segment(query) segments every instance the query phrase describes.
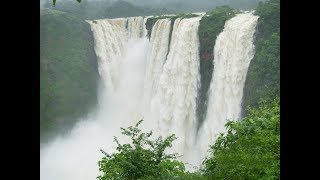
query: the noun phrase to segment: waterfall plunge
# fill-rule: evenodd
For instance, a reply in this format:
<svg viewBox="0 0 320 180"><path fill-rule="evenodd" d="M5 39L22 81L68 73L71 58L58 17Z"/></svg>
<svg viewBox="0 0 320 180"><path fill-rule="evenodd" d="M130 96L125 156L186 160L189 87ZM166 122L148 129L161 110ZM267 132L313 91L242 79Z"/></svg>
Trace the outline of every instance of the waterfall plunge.
<svg viewBox="0 0 320 180"><path fill-rule="evenodd" d="M169 53L165 63L162 68L162 72L159 78L154 80L158 83L157 92L151 100L151 111L153 115L153 120L158 133L163 136L166 136L170 134L175 134L178 138L173 144L173 150L184 156L180 159L186 162L190 162L192 157L191 153L193 148L196 128L196 101L198 85L200 80L199 65L199 46L198 29L200 17L195 17L197 18L183 19L177 18L174 23ZM155 64L155 68L161 67L161 64Z"/></svg>
<svg viewBox="0 0 320 180"><path fill-rule="evenodd" d="M126 127L135 124L141 117L139 105L136 105L142 95L142 91L147 52L149 43L146 38L140 38L144 35L140 31L145 31L145 27L138 27L143 25L143 18L135 18L127 21L125 18L89 21L95 40L95 49L99 68L99 72L102 82L103 87L99 90L99 106L97 111L79 123L71 130L69 134L63 137L58 137L47 146L40 149L40 179L45 180L86 180L95 179L100 174L97 163L103 156L99 150L102 149L109 153L115 152L115 144L113 141L113 136L120 137L120 127ZM121 143L128 140L120 138Z"/></svg>
<svg viewBox="0 0 320 180"><path fill-rule="evenodd" d="M158 82L162 73L163 66L166 60L166 56L169 50L169 37L171 22L171 20L167 19L160 19L153 25L150 41L150 45L148 53L148 58L144 87L144 100L145 104L144 106L147 113L150 109L150 101L151 99L155 94L158 88Z"/></svg>
<svg viewBox="0 0 320 180"><path fill-rule="evenodd" d="M207 116L196 138L196 101L200 78L199 67L199 49L198 29L200 17L185 19L176 19L174 23L171 40L169 48L169 37L171 20L167 19L158 20L152 30L150 44L145 36L147 32L144 26L147 18L138 17L128 18L109 19L89 21L95 40L95 49L98 61L99 71L102 81L103 87L99 96L99 107L95 115L91 116L76 126L67 137L58 138L49 145L41 150L40 175L42 180L60 179L77 180L95 179L99 174L97 163L102 156L100 148L110 153L114 151L115 145L112 136L118 136L121 143L128 140L121 138L119 128L135 124L140 118L144 117L143 130L153 130L156 135L166 136L174 133L178 138L173 145L172 151L177 152L182 155L181 160L195 165L199 165L207 150L209 144L213 144L215 135L224 131L223 127L227 119L238 119L240 114L242 93L247 70L254 53L252 42L253 34L258 17L248 14L240 14L226 22L224 31L218 36L214 51L215 57L213 77L209 92L210 96Z"/></svg>
<svg viewBox="0 0 320 180"><path fill-rule="evenodd" d="M254 55L253 37L258 17L253 15L250 13L245 13L243 14L239 14L226 22L223 32L218 35L214 49L214 66L213 77L210 85L208 106L206 118L199 131L199 141L201 157L203 157L211 144L213 144L218 134L226 131L224 126L227 120L236 120L240 118L241 106L241 102L243 94L243 90L247 72L250 62Z"/></svg>

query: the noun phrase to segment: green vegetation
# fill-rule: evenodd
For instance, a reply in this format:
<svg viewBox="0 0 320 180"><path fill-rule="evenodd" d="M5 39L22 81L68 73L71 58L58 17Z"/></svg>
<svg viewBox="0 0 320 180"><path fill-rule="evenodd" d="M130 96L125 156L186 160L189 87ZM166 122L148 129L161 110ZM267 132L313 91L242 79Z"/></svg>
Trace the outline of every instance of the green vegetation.
<svg viewBox="0 0 320 180"><path fill-rule="evenodd" d="M115 141L117 144L116 153L110 155L101 150L105 156L98 163L100 172L103 174L98 177L99 180L114 179L158 179L162 180L171 179L190 179L188 180L198 179L280 179L280 99L276 98L272 101L261 100L258 108L252 108L248 107L248 113L247 117L239 121L228 121L225 125L227 129L227 133L221 133L214 144L210 147L209 151L210 155L203 160L203 167L195 172L186 172L184 164L176 159L179 154L166 154L165 151L171 147L173 142L176 138L173 134L165 138L160 137L151 141L152 131L146 133L141 131L138 127L143 120L139 121L135 126L131 126L127 129L121 128L123 135L130 137L132 143L126 144L120 144L115 136Z"/></svg>
<svg viewBox="0 0 320 180"><path fill-rule="evenodd" d="M248 108L248 114L246 118L236 122L230 121L226 123L227 133L219 136L214 145L210 147L211 156L204 161L204 176L209 179L280 179L280 102L279 97L270 102L264 100L260 101L259 108Z"/></svg>
<svg viewBox="0 0 320 180"><path fill-rule="evenodd" d="M164 151L172 146L172 142L176 139L175 135L171 135L165 138L160 137L151 141L152 131L146 133L141 131L138 126L142 123L141 119L135 126L131 126L126 129L122 128L121 129L123 135L130 137L132 142L129 144L120 144L116 136L114 139L117 144L116 153L110 155L101 150L104 155L105 155L99 163L99 169L103 174L97 177L99 180L116 179L161 179L165 180L170 179L191 179L200 178L200 174L185 172L185 168L184 164L176 159L179 154L168 154Z"/></svg>
<svg viewBox="0 0 320 180"><path fill-rule="evenodd" d="M146 0L134 0L136 1L132 1L135 5L146 8L152 8L156 7L158 8L167 9L176 13L193 12L206 11L214 7L225 5L231 6L231 7L245 10L246 9L252 9L257 6L258 2L262 0L228 0L227 2L223 1L198 0L197 1L191 0L186 0L164 1L156 2L152 0L144 1ZM98 1L86 1L76 0L77 2L88 3L95 3ZM56 0L52 0L52 3L54 7L56 3ZM63 3L63 2L64 1L60 0L58 4ZM108 1L103 0L103 3L108 3ZM130 1L128 0L125 2Z"/></svg>
<svg viewBox="0 0 320 180"><path fill-rule="evenodd" d="M91 30L89 24L84 21L64 12L52 10L42 10L40 13L40 125L41 141L45 141L49 136L57 133L57 131L62 132L75 123L76 119L88 113L97 103L97 81L98 77L96 59L94 48L94 42Z"/></svg>
<svg viewBox="0 0 320 180"><path fill-rule="evenodd" d="M138 16L161 15L160 14L170 13L165 9L157 9L145 8L137 6L134 5L128 2L122 1L116 1L116 2L112 4L112 6L105 9L101 15L102 17L107 18L127 17Z"/></svg>
<svg viewBox="0 0 320 180"><path fill-rule="evenodd" d="M52 0L53 4L54 7L56 3L56 0ZM80 3L82 1L80 0L75 0Z"/></svg>
<svg viewBox="0 0 320 180"><path fill-rule="evenodd" d="M280 96L280 0L269 0L264 3L260 3L256 9L255 14L259 16L257 28L256 38L254 43L255 45L256 52L254 57L251 61L248 72L244 91L243 106L245 107L249 105L252 106L257 106L260 98L262 98L270 101L276 96ZM245 114L248 112L244 112L244 116Z"/></svg>
<svg viewBox="0 0 320 180"><path fill-rule="evenodd" d="M198 125L199 128L205 118L205 113L207 109L207 102L208 96L207 94L210 84L214 67L213 66L213 61L214 57L213 52L214 47L217 36L223 31L224 27L225 21L234 17L238 10L233 9L228 6L221 6L214 9L206 13L204 17L200 21L199 30L198 32L200 44L200 62L201 86L198 91L198 105L197 109Z"/></svg>
<svg viewBox="0 0 320 180"><path fill-rule="evenodd" d="M193 173L187 172L183 163L177 159L178 153L170 154L166 153L176 138L174 135L152 139L152 132L143 132L139 129L140 121L135 125L122 130L122 134L132 139L130 144L122 144L115 138L117 145L116 152L110 155L101 150L105 156L98 162L100 173L99 180L112 179L231 179L280 179L280 102L279 98L280 86L280 0L270 0L265 3L260 3L255 12L259 17L255 41L256 53L250 64L245 87L243 105L246 109L245 118L239 121L230 121L226 124L227 132L221 134L209 150L210 154L203 162L203 168ZM98 74L92 34L89 25L82 19L110 18L143 15L154 14L154 12L166 12L161 10L140 9L126 2L120 1L112 5L104 6L97 12L89 11L85 13L79 10L72 12L79 17L74 17L68 13L52 10L43 10L40 14L40 131L43 140L59 131L70 127L76 122L77 118L86 114L97 102L97 84ZM227 6L222 6L209 11L202 19L199 26L201 87L199 93L197 112L200 125L203 120L206 109L206 100L213 70L213 49L216 38L223 29L225 21L233 17L238 11ZM171 18L170 40L175 18L190 18L198 15L188 14L180 14L172 16L156 16L149 18L146 23L149 39L154 24L158 19ZM78 7L87 7L84 0Z"/></svg>
<svg viewBox="0 0 320 180"><path fill-rule="evenodd" d="M107 1L83 1L80 3L73 1L62 1L58 3L53 7L52 4L49 0L44 6L46 8L67 12L76 16L84 20L89 20L109 18L129 17L136 16L143 16L156 15L172 13L174 12L169 11L165 8L150 8L133 5L134 4L121 0L113 2Z"/></svg>

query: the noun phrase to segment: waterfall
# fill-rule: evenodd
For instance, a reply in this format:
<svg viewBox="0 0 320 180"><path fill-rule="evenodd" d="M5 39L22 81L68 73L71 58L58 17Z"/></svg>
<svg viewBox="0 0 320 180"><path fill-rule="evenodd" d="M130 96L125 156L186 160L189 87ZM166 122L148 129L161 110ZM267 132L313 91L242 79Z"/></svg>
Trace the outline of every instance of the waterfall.
<svg viewBox="0 0 320 180"><path fill-rule="evenodd" d="M154 25L152 29L151 37L150 41L150 45L148 53L146 73L145 78L144 93L145 95L144 100L146 104L145 106L146 110L149 110L150 104L150 99L155 95L156 91L158 88L158 84L160 76L162 72L163 66L165 62L167 53L168 53L169 49L169 36L171 25L171 20L167 19L159 19Z"/></svg>
<svg viewBox="0 0 320 180"><path fill-rule="evenodd" d="M149 18L152 16L148 16L144 18L143 23L143 28L144 26L143 31L143 37L146 37L148 32L145 25L148 19Z"/></svg>
<svg viewBox="0 0 320 180"><path fill-rule="evenodd" d="M179 160L198 166L204 157L209 145L214 143L215 135L224 131L224 125L228 119L237 120L240 115L242 94L247 71L250 61L254 56L253 36L258 17L248 13L242 13L227 21L223 30L217 38L214 50L214 66L213 77L210 85L208 107L206 118L196 136L197 120L196 114L198 90L200 86L200 74L199 69L200 63L198 30L201 16L182 19L177 17L172 26L171 19L160 19L153 25L150 43L146 37L147 31L145 25L148 17L137 17L110 19L104 19L88 21L94 36L96 52L102 86L99 93L99 106L96 113L86 118L73 129L68 136L58 138L48 146L41 150L40 175L42 180L60 179L64 180L80 180L95 179L99 174L97 163L103 155L98 149L102 149L109 153L114 152L115 144L113 140L113 136L119 137L120 144L128 141L120 133L120 127L127 127L136 123L143 117L142 130L153 130L156 136L166 136L174 134L179 138L173 143L172 151L183 155Z"/></svg>
<svg viewBox="0 0 320 180"><path fill-rule="evenodd" d="M114 152L116 145L113 141L113 136L119 137L120 142L123 143L129 141L120 135L120 127L127 127L136 123L142 117L139 102L142 97L145 67L149 42L147 38L142 36L146 31L143 23L145 20L141 17L132 17L128 18L106 19L87 21L90 25L94 36L95 44L95 50L97 57L102 86L99 90L99 104L97 110L83 119L80 123L76 124L69 134L63 137L58 137L45 147L40 150L40 179L45 180L53 180L57 179L64 180L84 180L95 179L100 174L97 163L104 155L98 150L102 149L109 153Z"/></svg>
<svg viewBox="0 0 320 180"><path fill-rule="evenodd" d="M126 19L122 18L111 20L106 19L102 20L88 21L90 23L91 27L94 37L100 37L95 39L95 50L97 58L98 65L98 69L100 76L103 80L105 86L110 90L114 90L117 82L116 80L118 75L119 61L123 55L124 47L127 40L127 34L125 26Z"/></svg>
<svg viewBox="0 0 320 180"><path fill-rule="evenodd" d="M127 22L128 33L129 37L134 38L141 38L143 36L144 32L144 18L142 17L131 17L133 18L128 18L127 21L129 22Z"/></svg>
<svg viewBox="0 0 320 180"><path fill-rule="evenodd" d="M254 55L254 51L253 38L258 16L255 16L250 13L242 13L244 14L239 14L226 22L223 32L218 35L214 49L214 66L213 77L210 86L208 108L205 121L199 131L199 140L201 155L202 158L211 144L213 144L218 134L226 131L224 126L227 120L236 120L240 118L242 95L247 72L250 62Z"/></svg>
<svg viewBox="0 0 320 180"><path fill-rule="evenodd" d="M197 18L183 19L177 18L174 23L170 48L168 56L159 79L159 83L155 97L151 101L151 112L155 113L153 117L156 118L157 130L161 135L166 136L170 134L175 134L178 138L173 144L173 150L184 156L180 159L186 162L189 161L189 153L192 148L193 150L196 127L196 101L198 84L200 80L199 67L199 46L198 29L200 17L195 17Z"/></svg>

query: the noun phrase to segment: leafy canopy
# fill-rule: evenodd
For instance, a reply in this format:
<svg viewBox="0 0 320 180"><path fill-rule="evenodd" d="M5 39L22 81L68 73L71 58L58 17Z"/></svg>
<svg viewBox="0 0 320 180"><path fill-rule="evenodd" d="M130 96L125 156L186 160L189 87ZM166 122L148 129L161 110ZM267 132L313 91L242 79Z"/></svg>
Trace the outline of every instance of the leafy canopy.
<svg viewBox="0 0 320 180"><path fill-rule="evenodd" d="M252 59L248 70L245 88L244 90L243 105L245 107L249 105L257 107L260 98L270 101L275 97L280 95L280 0L269 0L262 3L261 1L255 11L255 14L259 16L254 43L255 47L255 54L253 59Z"/></svg>
<svg viewBox="0 0 320 180"><path fill-rule="evenodd" d="M131 126L126 129L121 128L121 133L126 136L130 137L132 143L128 144L121 144L115 136L114 139L117 144L116 153L110 155L102 150L101 151L105 156L98 163L100 172L103 174L97 177L99 180L114 179L168 179L177 178L184 175L185 171L185 167L184 164L176 159L178 155L177 153L171 154L164 153L166 149L172 147L172 143L176 138L174 134L171 135L165 138L159 137L155 140L151 140L152 132L141 132L138 126L144 121L140 120L135 126Z"/></svg>
<svg viewBox="0 0 320 180"><path fill-rule="evenodd" d="M271 102L260 101L259 108L248 108L248 113L247 117L240 121L235 122L233 121L226 122L227 134L220 134L215 143L210 148L211 157L207 157L203 163L204 166L203 171L205 175L208 179L280 179L280 101L278 97Z"/></svg>

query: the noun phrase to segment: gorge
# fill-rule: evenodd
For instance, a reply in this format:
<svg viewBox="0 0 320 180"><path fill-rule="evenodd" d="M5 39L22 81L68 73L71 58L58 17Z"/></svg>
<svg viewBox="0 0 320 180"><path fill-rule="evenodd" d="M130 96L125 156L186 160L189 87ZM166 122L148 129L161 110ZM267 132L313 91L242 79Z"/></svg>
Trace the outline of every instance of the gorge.
<svg viewBox="0 0 320 180"><path fill-rule="evenodd" d="M57 138L50 144L41 150L41 179L94 179L99 172L95 165L102 155L99 148L111 153L115 148L112 137L120 134L119 128L133 125L139 120L144 118L143 129L153 130L156 135L166 136L174 133L179 138L173 145L173 151L182 155L181 160L190 166L199 166L206 153L208 146L214 142L216 135L224 131L224 125L228 119L236 120L240 118L242 97L248 68L253 57L255 48L253 44L258 17L250 12L240 12L226 22L223 31L218 35L214 48L214 67L207 100L208 106L203 123L198 122L197 109L201 75L200 66L200 45L198 33L199 23L203 14L188 18L162 18L157 20L153 26L150 39L147 38L148 30L145 25L149 17L136 17L93 20L87 21L91 27L95 43L94 49L97 57L98 69L101 81L101 87L98 94L98 107L95 113L76 125L68 136L63 138ZM121 142L127 139L120 139Z"/></svg>

